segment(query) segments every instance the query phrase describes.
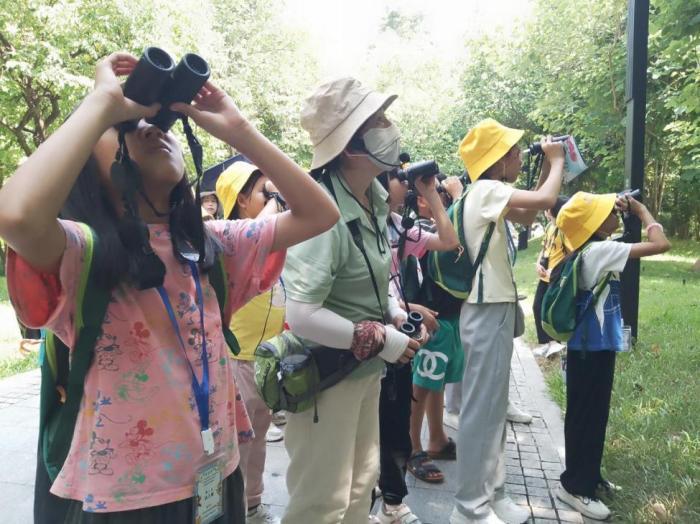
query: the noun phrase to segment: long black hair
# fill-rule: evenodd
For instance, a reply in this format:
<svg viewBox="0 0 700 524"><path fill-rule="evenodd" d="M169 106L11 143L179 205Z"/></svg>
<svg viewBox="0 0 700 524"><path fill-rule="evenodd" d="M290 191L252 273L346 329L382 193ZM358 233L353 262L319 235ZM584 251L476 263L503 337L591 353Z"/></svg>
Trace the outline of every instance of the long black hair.
<svg viewBox="0 0 700 524"><path fill-rule="evenodd" d="M120 237L119 228L121 220L111 200L106 187L102 182L96 158L91 155L82 169L60 213L60 218L84 223L91 227L98 237L100 247L95 256L93 263L97 269L97 284L107 289L112 289L123 281L136 282L140 269L136 256L126 248ZM171 191L169 202L170 206L169 223L175 258L183 263L185 260L175 247L179 244L186 243L193 245L201 233L202 222L201 209L197 204L186 175L177 184ZM214 264L221 247L217 240L208 232L208 228L204 227L204 238L205 258L198 263L202 271L208 271Z"/></svg>

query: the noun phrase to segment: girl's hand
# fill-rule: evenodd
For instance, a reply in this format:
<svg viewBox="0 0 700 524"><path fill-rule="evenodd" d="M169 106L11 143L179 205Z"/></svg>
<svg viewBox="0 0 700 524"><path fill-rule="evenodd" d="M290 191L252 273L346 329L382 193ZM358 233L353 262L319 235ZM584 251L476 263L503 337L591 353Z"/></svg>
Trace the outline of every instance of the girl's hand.
<svg viewBox="0 0 700 524"><path fill-rule="evenodd" d="M236 130L248 122L245 119L230 96L212 83L209 80L195 97L192 104L176 103L172 105L170 109L181 113L189 117L200 127L212 135L223 141L232 145L232 135L235 135Z"/></svg>
<svg viewBox="0 0 700 524"><path fill-rule="evenodd" d="M461 195L464 189L461 182L457 176L450 176L443 181L442 185L448 193L452 198L454 200L458 199Z"/></svg>
<svg viewBox="0 0 700 524"><path fill-rule="evenodd" d="M143 106L124 96L122 87L118 76L128 76L134 69L138 61L132 54L117 52L109 55L98 63L96 69L94 89L91 95L103 101L106 105L106 126L110 127L124 121L141 119L154 116L160 108L160 104L154 104L150 106Z"/></svg>
<svg viewBox="0 0 700 524"><path fill-rule="evenodd" d="M561 142L552 142L552 135L548 135L541 139L541 145L546 159L549 159L550 163L553 164L556 162L563 162L565 157L564 149Z"/></svg>
<svg viewBox="0 0 700 524"><path fill-rule="evenodd" d="M538 275L539 278L547 278L548 276L548 272L541 264L537 263L536 266L536 271Z"/></svg>
<svg viewBox="0 0 700 524"><path fill-rule="evenodd" d="M436 186L435 177L431 176L432 177L419 178L415 180L415 186L419 194L427 199L432 197L438 198L437 190Z"/></svg>
<svg viewBox="0 0 700 524"><path fill-rule="evenodd" d="M629 212L640 218L643 214L648 213L648 211L645 205L637 200L633 197L626 197Z"/></svg>

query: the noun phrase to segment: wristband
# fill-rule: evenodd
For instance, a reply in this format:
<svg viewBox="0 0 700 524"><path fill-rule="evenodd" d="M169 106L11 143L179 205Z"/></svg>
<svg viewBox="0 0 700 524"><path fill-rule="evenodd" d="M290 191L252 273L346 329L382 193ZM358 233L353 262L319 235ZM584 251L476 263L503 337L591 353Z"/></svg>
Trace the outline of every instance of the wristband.
<svg viewBox="0 0 700 524"><path fill-rule="evenodd" d="M649 232L651 228L657 227L661 230L662 234L664 232L664 228L663 228L662 224L658 223L659 222L655 222L650 224L646 227L646 233L648 237L649 233Z"/></svg>

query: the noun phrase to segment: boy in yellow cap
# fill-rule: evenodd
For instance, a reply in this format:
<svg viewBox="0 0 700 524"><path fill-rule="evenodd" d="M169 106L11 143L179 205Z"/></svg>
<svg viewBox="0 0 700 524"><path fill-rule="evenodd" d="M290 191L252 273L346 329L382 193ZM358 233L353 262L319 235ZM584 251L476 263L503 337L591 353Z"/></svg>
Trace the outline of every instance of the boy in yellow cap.
<svg viewBox="0 0 700 524"><path fill-rule="evenodd" d="M468 253L472 260L476 258L488 230L492 232L482 264L476 270L471 293L463 305L460 314L460 335L465 353L465 369L462 384L462 406L460 412L457 455L458 465L458 479L455 508L450 519L450 524L463 524L475 522L490 524L526 522L530 513L518 506L504 492L505 474L504 456L509 377L514 335L517 294L512 273L515 251L515 245L504 220L530 225L538 212L554 205L561 186L564 158L563 148L548 137L542 141L546 162L537 189L530 191L518 190L509 185L516 181L522 165L518 143L524 131L506 127L492 119L486 119L472 128L460 144L459 151L471 180L465 202L463 223Z"/></svg>
<svg viewBox="0 0 700 524"><path fill-rule="evenodd" d="M232 358L233 372L248 413L255 436L253 440L240 444L240 464L245 480L248 524L279 524L279 518L273 516L266 505L262 504L262 496L264 488L263 477L266 455L266 435L272 419L271 412L257 392L254 377L254 352L259 343L281 333L284 327L285 307L284 289L281 278L270 290L254 298L232 315L231 328L235 334L242 350ZM252 219L277 213L282 210L276 195L276 188L256 166L246 162L239 161L234 163L217 178L216 192L225 219Z"/></svg>
<svg viewBox="0 0 700 524"><path fill-rule="evenodd" d="M632 198L620 198L613 194L597 195L578 191L561 209L556 220L557 226L564 235L564 242L569 250L581 253L581 263L577 309L581 317L577 327L567 345L567 405L565 421L566 470L561 475L561 485L556 496L587 517L599 520L608 519L610 511L604 503L597 498L599 494L620 489L603 478L600 471L613 382L616 352L624 349L622 315L620 305L620 289L619 272L623 270L629 258L638 258L664 252L671 248L661 225L656 222L644 205ZM606 240L618 227L617 211L627 211L639 217L648 234L648 241L632 244ZM593 289L604 285L597 301L593 303Z"/></svg>

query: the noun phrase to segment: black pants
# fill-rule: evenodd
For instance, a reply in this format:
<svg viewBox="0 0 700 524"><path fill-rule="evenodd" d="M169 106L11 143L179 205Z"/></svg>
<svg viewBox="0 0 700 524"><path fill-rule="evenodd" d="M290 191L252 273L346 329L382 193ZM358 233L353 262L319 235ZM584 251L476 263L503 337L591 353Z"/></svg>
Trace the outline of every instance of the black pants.
<svg viewBox="0 0 700 524"><path fill-rule="evenodd" d="M603 480L600 471L604 447L614 375L616 353L612 351L590 351L586 352L570 350L567 355L566 385L567 389L567 406L565 420L565 439L566 469L560 477L562 485L569 493L589 497L594 497L597 485Z"/></svg>
<svg viewBox="0 0 700 524"><path fill-rule="evenodd" d="M392 505L400 505L408 492L405 480L407 462L410 456L412 448L410 434L410 424L412 393L412 368L409 363L402 366L394 365L387 366L387 376L382 379L379 408L380 436L380 471L379 484L385 503Z"/></svg>
<svg viewBox="0 0 700 524"><path fill-rule="evenodd" d="M542 327L541 308L544 295L548 287L548 283L541 280L539 280L534 299L533 305L533 309L538 341L541 345L547 343L553 340L543 329Z"/></svg>
<svg viewBox="0 0 700 524"><path fill-rule="evenodd" d="M82 511L82 501L59 498L49 492L51 483L39 454L38 459L35 488L34 517L35 524L190 524L193 520L193 509L192 498L152 507L135 510L109 513L90 513ZM218 524L245 524L246 520L244 482L240 467L225 479L223 485L225 514L214 522Z"/></svg>

